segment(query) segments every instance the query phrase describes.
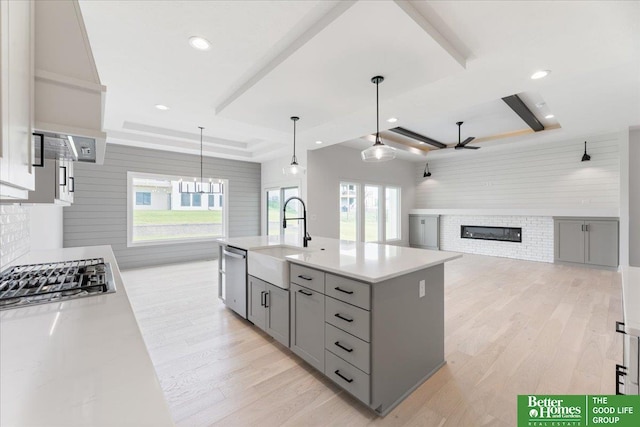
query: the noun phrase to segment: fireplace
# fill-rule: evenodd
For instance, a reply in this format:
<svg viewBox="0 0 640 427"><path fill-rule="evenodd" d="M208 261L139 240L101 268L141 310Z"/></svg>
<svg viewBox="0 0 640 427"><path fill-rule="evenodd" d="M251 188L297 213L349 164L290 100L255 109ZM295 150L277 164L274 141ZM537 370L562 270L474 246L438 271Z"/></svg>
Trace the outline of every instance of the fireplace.
<svg viewBox="0 0 640 427"><path fill-rule="evenodd" d="M522 228L508 227L480 226L461 225L461 238L471 239L490 240L522 243Z"/></svg>

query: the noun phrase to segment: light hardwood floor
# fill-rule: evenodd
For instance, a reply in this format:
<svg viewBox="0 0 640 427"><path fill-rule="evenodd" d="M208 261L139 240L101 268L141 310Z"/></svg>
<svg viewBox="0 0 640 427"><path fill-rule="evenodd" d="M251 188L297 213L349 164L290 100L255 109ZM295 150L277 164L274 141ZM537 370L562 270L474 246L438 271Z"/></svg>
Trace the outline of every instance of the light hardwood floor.
<svg viewBox="0 0 640 427"><path fill-rule="evenodd" d="M516 395L521 394L613 394L615 390L615 363L622 360L622 339L614 330L615 321L622 319L620 277L616 272L465 254L462 259L447 263L445 269L445 348L447 364L384 418L380 418L306 364L287 349L229 310L217 299L217 263L213 261L123 271L125 285L175 422L180 426L287 426L326 425L341 426L382 425L405 426L514 426L516 422Z"/></svg>

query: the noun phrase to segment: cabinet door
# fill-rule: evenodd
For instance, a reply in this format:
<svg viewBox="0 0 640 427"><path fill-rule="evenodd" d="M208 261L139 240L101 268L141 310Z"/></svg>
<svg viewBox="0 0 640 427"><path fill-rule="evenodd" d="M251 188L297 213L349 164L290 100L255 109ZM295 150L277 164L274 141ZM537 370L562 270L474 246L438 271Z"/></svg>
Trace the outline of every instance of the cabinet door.
<svg viewBox="0 0 640 427"><path fill-rule="evenodd" d="M249 321L250 321L265 331L266 325L266 308L264 303L266 291L266 283L249 275L248 286L249 301L248 306L249 311L247 316Z"/></svg>
<svg viewBox="0 0 640 427"><path fill-rule="evenodd" d="M325 308L325 298L322 293L291 283L290 292L291 314L291 350L310 364L317 369L324 371L324 364L325 350L324 346L325 322L324 318Z"/></svg>
<svg viewBox="0 0 640 427"><path fill-rule="evenodd" d="M555 259L561 261L581 263L585 263L585 240L584 221L580 220L556 220L555 227Z"/></svg>
<svg viewBox="0 0 640 427"><path fill-rule="evenodd" d="M2 128L0 148L1 165L0 180L16 187L33 191L35 184L35 178L33 168L33 143L32 139L33 117L32 111L33 99L33 48L32 23L33 1L10 1L2 0L0 4L0 30L1 34L0 51L1 72L0 83L0 115Z"/></svg>
<svg viewBox="0 0 640 427"><path fill-rule="evenodd" d="M439 249L439 218L436 216L423 216L424 223L423 228L423 246L424 246L430 249Z"/></svg>
<svg viewBox="0 0 640 427"><path fill-rule="evenodd" d="M586 257L585 262L589 264L616 267L618 266L618 221L596 220L586 221Z"/></svg>
<svg viewBox="0 0 640 427"><path fill-rule="evenodd" d="M270 284L266 284L266 296L265 301L266 309L266 332L282 344L289 347L289 291Z"/></svg>
<svg viewBox="0 0 640 427"><path fill-rule="evenodd" d="M422 246L424 243L424 218L420 216L409 215L409 242L410 246Z"/></svg>

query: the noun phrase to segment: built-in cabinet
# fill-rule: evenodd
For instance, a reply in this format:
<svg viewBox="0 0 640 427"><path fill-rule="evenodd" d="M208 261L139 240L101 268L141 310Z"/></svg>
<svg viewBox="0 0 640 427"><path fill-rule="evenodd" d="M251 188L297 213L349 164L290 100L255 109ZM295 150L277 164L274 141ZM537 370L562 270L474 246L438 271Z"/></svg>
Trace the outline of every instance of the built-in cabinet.
<svg viewBox="0 0 640 427"><path fill-rule="evenodd" d="M34 191L29 191L27 199L24 203L39 203L54 204L68 206L73 203L74 199L75 186L74 167L74 162L66 159L44 159L44 168L37 168L36 173L36 183Z"/></svg>
<svg viewBox="0 0 640 427"><path fill-rule="evenodd" d="M411 247L416 247L420 248L438 250L439 248L439 215L415 215L411 214L409 217L409 243Z"/></svg>
<svg viewBox="0 0 640 427"><path fill-rule="evenodd" d="M618 267L619 227L617 219L597 218L554 218L554 257L556 261L608 267Z"/></svg>
<svg viewBox="0 0 640 427"><path fill-rule="evenodd" d="M278 287L253 276L249 276L248 285L248 320L266 332L285 346L289 347L289 291Z"/></svg>
<svg viewBox="0 0 640 427"><path fill-rule="evenodd" d="M33 190L35 182L34 171L34 152L32 136L34 120L34 31L34 2L30 0L18 1L0 0L0 120L1 124L0 143L0 199L19 199L26 198L28 190Z"/></svg>

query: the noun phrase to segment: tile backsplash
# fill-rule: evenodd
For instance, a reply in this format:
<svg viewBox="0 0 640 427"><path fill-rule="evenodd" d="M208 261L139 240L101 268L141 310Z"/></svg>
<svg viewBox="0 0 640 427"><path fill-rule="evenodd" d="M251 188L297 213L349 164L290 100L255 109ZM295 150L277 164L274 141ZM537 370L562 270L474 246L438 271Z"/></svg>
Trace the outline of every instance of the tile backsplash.
<svg viewBox="0 0 640 427"><path fill-rule="evenodd" d="M30 251L30 211L28 207L23 206L17 205L0 205L0 270L4 268L8 263L25 254Z"/></svg>

